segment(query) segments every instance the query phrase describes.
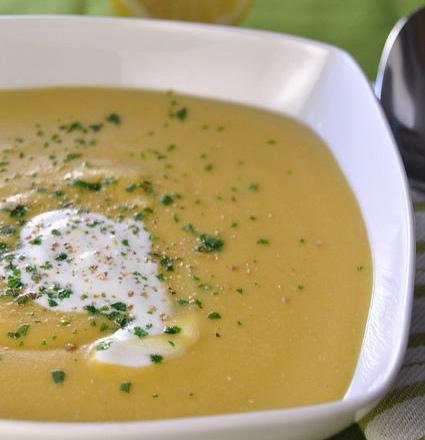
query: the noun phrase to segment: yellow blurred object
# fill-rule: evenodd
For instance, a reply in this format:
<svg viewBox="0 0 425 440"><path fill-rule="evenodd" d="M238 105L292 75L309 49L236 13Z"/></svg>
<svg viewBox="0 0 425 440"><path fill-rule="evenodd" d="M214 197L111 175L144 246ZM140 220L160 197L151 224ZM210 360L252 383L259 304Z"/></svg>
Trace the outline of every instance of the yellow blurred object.
<svg viewBox="0 0 425 440"><path fill-rule="evenodd" d="M251 6L252 0L110 0L115 13L122 16L159 18L164 19L189 21L215 23L224 24L237 24L243 19Z"/></svg>

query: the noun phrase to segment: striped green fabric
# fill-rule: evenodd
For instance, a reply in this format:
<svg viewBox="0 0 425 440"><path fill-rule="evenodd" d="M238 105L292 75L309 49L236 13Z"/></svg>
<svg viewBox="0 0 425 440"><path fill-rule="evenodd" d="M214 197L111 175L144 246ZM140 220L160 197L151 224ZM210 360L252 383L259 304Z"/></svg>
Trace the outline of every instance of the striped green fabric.
<svg viewBox="0 0 425 440"><path fill-rule="evenodd" d="M414 8L424 4L424 0L255 0L251 11L242 25L248 27L264 29L296 34L325 41L345 48L357 59L370 78L373 79L384 42L392 26L398 18ZM410 338L404 364L392 389L376 407L356 424L333 437L332 440L425 440L425 195L412 190L416 218L417 238L417 267L414 305ZM0 0L0 14L21 14L46 13L108 15L112 13L108 0Z"/></svg>

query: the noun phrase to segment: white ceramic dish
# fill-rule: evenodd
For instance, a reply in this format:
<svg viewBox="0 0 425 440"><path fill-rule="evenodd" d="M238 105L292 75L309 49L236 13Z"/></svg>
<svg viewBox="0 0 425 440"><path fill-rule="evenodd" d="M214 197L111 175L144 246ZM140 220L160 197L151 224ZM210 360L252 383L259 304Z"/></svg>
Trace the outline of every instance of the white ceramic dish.
<svg viewBox="0 0 425 440"><path fill-rule="evenodd" d="M108 85L165 89L248 104L291 115L311 127L326 140L355 192L366 223L373 256L374 276L372 299L364 340L354 377L343 400L324 404L290 409L145 422L79 424L12 421L0 420L1 440L47 439L221 439L321 439L349 425L387 390L399 367L405 349L411 308L414 264L414 235L411 207L404 171L389 128L364 76L353 60L341 50L321 43L284 35L230 28L144 20L34 17L26 18L7 17L0 19L0 87L11 88L59 85Z"/></svg>

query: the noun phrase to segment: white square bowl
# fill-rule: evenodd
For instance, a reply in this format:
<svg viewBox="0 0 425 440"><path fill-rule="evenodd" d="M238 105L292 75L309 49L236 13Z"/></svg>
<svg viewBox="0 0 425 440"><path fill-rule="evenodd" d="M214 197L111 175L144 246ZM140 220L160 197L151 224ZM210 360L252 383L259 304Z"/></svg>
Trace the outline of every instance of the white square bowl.
<svg viewBox="0 0 425 440"><path fill-rule="evenodd" d="M294 117L312 128L327 142L357 197L366 225L373 257L373 291L365 334L355 373L350 386L342 400L316 405L287 409L154 421L103 423L59 423L0 420L0 436L1 440L96 439L231 439L319 439L334 433L350 424L388 389L400 365L407 340L412 297L415 248L411 206L406 178L397 149L381 110L361 70L345 52L321 43L285 35L223 27L155 21L123 19L62 17L2 17L0 21L0 88L17 88L59 85L108 85L177 91L252 105Z"/></svg>

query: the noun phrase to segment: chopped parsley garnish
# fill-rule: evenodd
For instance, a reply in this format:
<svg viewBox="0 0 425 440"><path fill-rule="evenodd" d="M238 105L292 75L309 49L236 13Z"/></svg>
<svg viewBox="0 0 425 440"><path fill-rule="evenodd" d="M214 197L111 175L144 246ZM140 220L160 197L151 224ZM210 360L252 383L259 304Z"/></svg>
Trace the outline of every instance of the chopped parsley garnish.
<svg viewBox="0 0 425 440"><path fill-rule="evenodd" d="M212 163L209 163L205 165L204 168L205 171L211 171L214 167Z"/></svg>
<svg viewBox="0 0 425 440"><path fill-rule="evenodd" d="M56 262L57 261L66 261L68 258L68 254L63 252L59 254L55 257Z"/></svg>
<svg viewBox="0 0 425 440"><path fill-rule="evenodd" d="M183 107L175 112L175 115L180 121L184 121L186 119L187 115L188 112L186 107Z"/></svg>
<svg viewBox="0 0 425 440"><path fill-rule="evenodd" d="M154 363L158 364L162 362L163 358L163 356L158 354L151 354L150 357L151 361Z"/></svg>
<svg viewBox="0 0 425 440"><path fill-rule="evenodd" d="M167 206L172 204L174 200L172 196L170 195L165 194L160 196L160 201L162 204Z"/></svg>
<svg viewBox="0 0 425 440"><path fill-rule="evenodd" d="M122 382L119 388L121 392L130 393L131 388L132 384L131 382Z"/></svg>
<svg viewBox="0 0 425 440"><path fill-rule="evenodd" d="M22 204L19 204L14 207L15 208L10 209L6 209L7 212L9 212L9 216L13 218L20 218L24 216L28 210L26 206Z"/></svg>
<svg viewBox="0 0 425 440"><path fill-rule="evenodd" d="M100 315L105 317L112 322L118 327L122 328L126 326L130 321L131 323L131 318L127 310L127 307L124 303L119 302L115 303L110 306L105 306L98 308L93 305L88 305L83 308L91 315Z"/></svg>
<svg viewBox="0 0 425 440"><path fill-rule="evenodd" d="M154 189L153 191L152 183L150 181L144 180L139 185L145 192L145 193L149 194L153 193Z"/></svg>
<svg viewBox="0 0 425 440"><path fill-rule="evenodd" d="M111 308L112 308L119 311L127 311L127 305L125 303L121 302L117 302L112 304L111 303Z"/></svg>
<svg viewBox="0 0 425 440"><path fill-rule="evenodd" d="M112 123L118 125L120 125L121 121L121 118L117 113L113 112L109 114L108 114L105 119L107 122Z"/></svg>
<svg viewBox="0 0 425 440"><path fill-rule="evenodd" d="M55 369L51 370L51 375L52 379L55 384L59 384L64 382L66 375L64 371L58 369Z"/></svg>
<svg viewBox="0 0 425 440"><path fill-rule="evenodd" d="M123 245L128 247L129 245L129 243L128 239L123 239L122 242Z"/></svg>
<svg viewBox="0 0 425 440"><path fill-rule="evenodd" d="M49 287L41 286L39 289L39 294L46 295L48 299L48 303L50 307L54 307L58 306L58 302L70 297L73 293L73 291L69 289L63 288L57 283L55 283Z"/></svg>
<svg viewBox="0 0 425 440"><path fill-rule="evenodd" d="M221 250L224 244L224 241L220 238L211 235L205 234L201 234L198 239L200 243L195 247L195 250L202 253L207 253L216 252Z"/></svg>
<svg viewBox="0 0 425 440"><path fill-rule="evenodd" d="M248 185L248 189L252 191L257 191L258 189L258 184L256 182L252 182Z"/></svg>
<svg viewBox="0 0 425 440"><path fill-rule="evenodd" d="M41 236L38 236L28 242L32 245L40 245L42 244L42 240Z"/></svg>
<svg viewBox="0 0 425 440"><path fill-rule="evenodd" d="M65 195L65 192L61 190L54 190L52 194L57 197L61 197Z"/></svg>
<svg viewBox="0 0 425 440"><path fill-rule="evenodd" d="M186 232L187 232L191 233L195 235L197 234L197 231L193 225L189 223L190 224L186 224L181 228Z"/></svg>
<svg viewBox="0 0 425 440"><path fill-rule="evenodd" d="M263 238L259 238L257 241L257 244L264 245L269 245L270 243L271 242L267 239Z"/></svg>
<svg viewBox="0 0 425 440"><path fill-rule="evenodd" d="M112 344L112 340L105 340L103 341L102 341L95 346L96 351L105 351L105 350L109 349Z"/></svg>
<svg viewBox="0 0 425 440"><path fill-rule="evenodd" d="M76 178L78 179L72 179L68 182L72 185L82 190L96 191L100 191L103 187L117 182L117 179L115 177L111 176L112 177L107 177L100 181L94 182L90 182L82 179Z"/></svg>
<svg viewBox="0 0 425 440"><path fill-rule="evenodd" d="M160 281L165 281L166 277L163 273L160 273L156 275L157 279Z"/></svg>
<svg viewBox="0 0 425 440"><path fill-rule="evenodd" d="M59 127L61 130L65 130L68 134L69 133L76 131L81 131L86 134L87 130L82 124L80 121L75 121L67 125L65 124L64 124Z"/></svg>
<svg viewBox="0 0 425 440"><path fill-rule="evenodd" d="M92 131L97 132L101 130L103 126L103 123L94 123L90 125L89 126L89 127Z"/></svg>
<svg viewBox="0 0 425 440"><path fill-rule="evenodd" d="M51 232L52 235L57 236L61 236L61 232L57 229L52 229Z"/></svg>
<svg viewBox="0 0 425 440"><path fill-rule="evenodd" d="M167 326L163 331L163 333L168 334L177 334L181 332L181 328L179 326L175 325L173 326Z"/></svg>
<svg viewBox="0 0 425 440"><path fill-rule="evenodd" d="M81 153L73 152L69 153L68 153L64 159L64 162L68 162L81 157L82 155Z"/></svg>
<svg viewBox="0 0 425 440"><path fill-rule="evenodd" d="M208 314L208 319L212 320L221 319L221 315L217 311L213 311Z"/></svg>
<svg viewBox="0 0 425 440"><path fill-rule="evenodd" d="M174 263L172 258L167 256L163 256L160 260L160 265L167 271L173 271L174 269Z"/></svg>
<svg viewBox="0 0 425 440"><path fill-rule="evenodd" d="M100 182L90 182L80 179L73 179L71 182L72 185L78 188L86 190L95 191L100 191L102 188L102 183Z"/></svg>
<svg viewBox="0 0 425 440"><path fill-rule="evenodd" d="M138 186L134 183L127 185L126 190L128 192L133 192L137 187Z"/></svg>
<svg viewBox="0 0 425 440"><path fill-rule="evenodd" d="M46 262L39 266L40 268L45 269L51 269L53 266L51 262L50 261L46 261Z"/></svg>
<svg viewBox="0 0 425 440"><path fill-rule="evenodd" d="M19 269L15 268L12 270L12 274L9 275L7 281L7 286L12 289L19 289L23 287L24 285L21 279L21 272Z"/></svg>
<svg viewBox="0 0 425 440"><path fill-rule="evenodd" d="M8 337L14 339L18 339L18 338L26 336L28 332L30 326L27 324L23 324L14 332L12 331L7 333Z"/></svg>
<svg viewBox="0 0 425 440"><path fill-rule="evenodd" d="M4 225L0 227L0 234L7 235L12 235L16 234L16 229L14 226L10 225Z"/></svg>
<svg viewBox="0 0 425 440"><path fill-rule="evenodd" d="M134 328L134 333L137 337L142 338L143 338L149 335L149 333L145 330L140 327L141 326L137 326L135 327Z"/></svg>

